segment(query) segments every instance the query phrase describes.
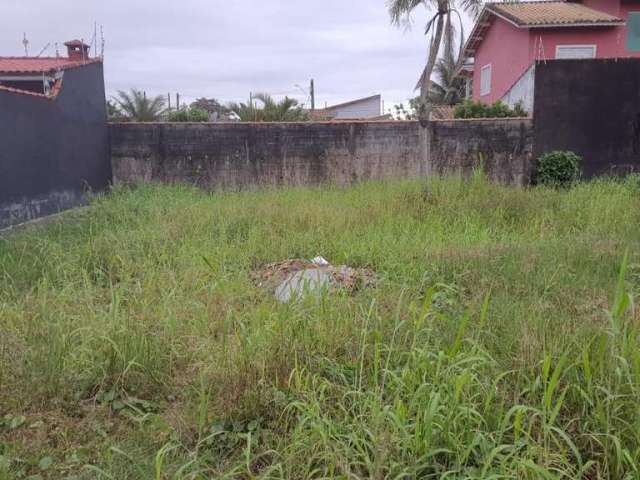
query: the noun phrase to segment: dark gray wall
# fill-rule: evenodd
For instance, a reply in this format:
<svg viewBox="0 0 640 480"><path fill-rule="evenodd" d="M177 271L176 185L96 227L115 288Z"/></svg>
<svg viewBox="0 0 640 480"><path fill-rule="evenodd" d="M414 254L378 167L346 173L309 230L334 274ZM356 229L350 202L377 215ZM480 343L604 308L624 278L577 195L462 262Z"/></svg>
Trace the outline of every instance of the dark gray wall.
<svg viewBox="0 0 640 480"><path fill-rule="evenodd" d="M528 186L531 178L533 143L533 125L531 119L478 119L476 120L457 120L432 122L432 131L429 158L432 172L441 174L456 170L469 175L474 169L482 168L492 180L505 184Z"/></svg>
<svg viewBox="0 0 640 480"><path fill-rule="evenodd" d="M0 90L0 227L24 221L59 211L84 202L84 192L104 190L111 180L108 133L106 122L104 82L102 64L97 63L65 71L61 91L55 100Z"/></svg>
<svg viewBox="0 0 640 480"><path fill-rule="evenodd" d="M603 174L617 174L640 170L640 59L608 59L604 60L570 60L539 62L536 67L534 117L535 121L535 157L553 150L572 150L584 158L584 173L587 178Z"/></svg>
<svg viewBox="0 0 640 480"><path fill-rule="evenodd" d="M169 183L185 182L209 188L235 188L253 185L295 185L325 183L348 184L363 180L396 177L418 177L427 175L432 171L469 171L483 163L490 178L508 183L524 184L528 178L530 153L531 123L525 120L434 122L429 136L420 128L417 122L353 122L254 124L183 124L175 123L143 124L127 123L110 125L112 161L115 181L127 183L154 181Z"/></svg>

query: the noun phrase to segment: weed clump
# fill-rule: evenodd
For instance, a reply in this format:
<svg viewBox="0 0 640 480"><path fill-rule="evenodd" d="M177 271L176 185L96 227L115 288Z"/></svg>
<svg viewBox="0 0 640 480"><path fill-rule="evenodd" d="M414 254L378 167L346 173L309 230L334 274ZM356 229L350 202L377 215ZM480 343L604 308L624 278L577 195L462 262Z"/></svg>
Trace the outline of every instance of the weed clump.
<svg viewBox="0 0 640 480"><path fill-rule="evenodd" d="M582 172L581 168L582 158L570 151L554 151L541 156L537 163L536 167L535 182L540 185L544 185L559 188L565 188L573 186L580 179Z"/></svg>

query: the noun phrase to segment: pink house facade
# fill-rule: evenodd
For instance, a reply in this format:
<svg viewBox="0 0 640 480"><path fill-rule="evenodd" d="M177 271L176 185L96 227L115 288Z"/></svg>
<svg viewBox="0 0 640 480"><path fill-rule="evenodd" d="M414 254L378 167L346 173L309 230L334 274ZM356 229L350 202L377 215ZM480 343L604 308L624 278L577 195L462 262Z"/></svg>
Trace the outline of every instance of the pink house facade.
<svg viewBox="0 0 640 480"><path fill-rule="evenodd" d="M473 87L473 100L489 103L501 100L511 105L520 103L530 112L533 104L535 61L560 59L613 58L640 57L640 0L593 0L571 1L559 1L508 2L486 4L465 46L466 57L474 58Z"/></svg>

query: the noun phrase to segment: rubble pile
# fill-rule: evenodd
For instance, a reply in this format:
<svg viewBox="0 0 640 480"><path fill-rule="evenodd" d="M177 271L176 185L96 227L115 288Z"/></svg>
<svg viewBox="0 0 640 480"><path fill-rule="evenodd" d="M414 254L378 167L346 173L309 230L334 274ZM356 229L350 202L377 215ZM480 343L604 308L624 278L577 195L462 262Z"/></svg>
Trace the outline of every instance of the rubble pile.
<svg viewBox="0 0 640 480"><path fill-rule="evenodd" d="M354 292L362 288L369 288L375 286L376 276L373 271L366 269L353 268L345 265L337 266L332 265L321 257L317 257L312 260L294 259L269 264L252 274L252 278L257 286L274 292L279 301L287 303L293 299L300 298L306 292L319 292L325 289L342 289L350 292Z"/></svg>

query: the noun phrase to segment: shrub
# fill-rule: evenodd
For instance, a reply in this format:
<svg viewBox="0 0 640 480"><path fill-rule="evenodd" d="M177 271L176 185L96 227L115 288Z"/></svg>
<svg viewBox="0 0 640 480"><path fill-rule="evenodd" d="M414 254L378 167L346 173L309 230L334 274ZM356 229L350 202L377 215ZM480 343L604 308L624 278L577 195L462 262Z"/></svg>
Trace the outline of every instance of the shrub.
<svg viewBox="0 0 640 480"><path fill-rule="evenodd" d="M169 113L168 120L171 122L209 122L209 114L204 110L197 108L189 108L187 109L183 109Z"/></svg>
<svg viewBox="0 0 640 480"><path fill-rule="evenodd" d="M454 112L454 117L459 119L478 118L505 118L526 117L527 113L520 102L512 108L500 100L492 104L487 104L479 101L475 102L471 100L466 100L457 106Z"/></svg>
<svg viewBox="0 0 640 480"><path fill-rule="evenodd" d="M542 185L547 185L557 187L568 187L576 183L579 179L581 175L581 168L582 158L573 152L569 151L554 151L544 155L538 159L535 179L535 183Z"/></svg>

